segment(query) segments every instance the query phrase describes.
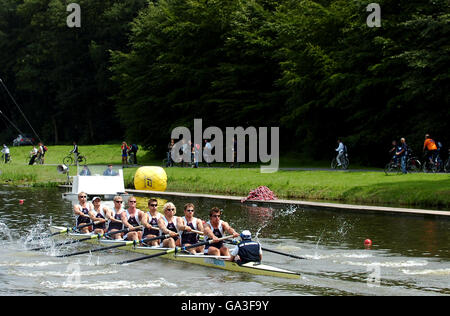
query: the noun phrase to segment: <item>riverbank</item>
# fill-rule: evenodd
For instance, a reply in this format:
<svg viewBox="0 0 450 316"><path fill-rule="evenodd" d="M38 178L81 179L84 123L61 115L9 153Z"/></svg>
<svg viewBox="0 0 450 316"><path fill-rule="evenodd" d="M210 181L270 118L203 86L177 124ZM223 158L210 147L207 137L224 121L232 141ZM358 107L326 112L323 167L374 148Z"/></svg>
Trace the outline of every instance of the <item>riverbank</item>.
<svg viewBox="0 0 450 316"><path fill-rule="evenodd" d="M261 174L258 169L208 169L170 168L165 170L169 178L167 191L218 194L237 196L247 196L251 190L263 185L272 190L279 199L296 200L309 200L376 205L408 207L419 207L441 209L450 209L450 177L446 174L413 174L388 176L380 172L347 172L325 171L281 171L271 174Z"/></svg>
<svg viewBox="0 0 450 316"><path fill-rule="evenodd" d="M249 191L263 185L269 187L279 199L294 200L308 200L354 204L380 205L398 207L417 207L449 210L450 206L450 176L446 174L423 174L391 175L387 176L382 172L371 171L351 172L335 171L281 170L275 173L267 174L260 173L259 169L243 168L232 169L228 168L175 168L165 168L168 178L167 191L226 195L233 196L247 196ZM46 157L46 163L51 165L38 165L30 166L26 165L26 155L30 148L20 147L11 148L13 160L11 164L0 165L0 183L7 183L15 185L56 186L66 181L66 175L58 174L56 167L73 147L70 146L51 146ZM120 164L120 145L115 145L82 146L82 154L87 156L88 164ZM137 167L124 168L125 188L134 188L133 179ZM139 164L148 165L159 165L151 159L151 153L140 150L138 157ZM71 168L71 175L75 175L75 168ZM300 165L296 167L306 167Z"/></svg>

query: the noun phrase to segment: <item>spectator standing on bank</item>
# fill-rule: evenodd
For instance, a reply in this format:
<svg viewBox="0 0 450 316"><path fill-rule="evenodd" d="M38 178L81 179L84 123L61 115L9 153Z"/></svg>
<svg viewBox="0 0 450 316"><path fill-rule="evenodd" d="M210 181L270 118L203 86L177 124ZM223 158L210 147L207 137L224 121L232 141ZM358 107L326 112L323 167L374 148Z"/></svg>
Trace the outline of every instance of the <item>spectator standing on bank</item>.
<svg viewBox="0 0 450 316"><path fill-rule="evenodd" d="M206 163L209 168L212 162L212 146L210 142L210 141L205 139L205 145L203 154L204 156L205 161Z"/></svg>
<svg viewBox="0 0 450 316"><path fill-rule="evenodd" d="M139 148L138 148L137 144L135 144L133 143L130 147L129 154L132 159L132 163L135 165L137 165L137 152Z"/></svg>
<svg viewBox="0 0 450 316"><path fill-rule="evenodd" d="M41 161L39 162L42 164L44 164L45 154L47 151L48 150L46 146L41 142L37 145L39 145L37 159Z"/></svg>
<svg viewBox="0 0 450 316"><path fill-rule="evenodd" d="M127 166L128 164L128 153L129 149L130 149L125 141L124 140L121 147L122 157L122 164L124 168L126 164Z"/></svg>
<svg viewBox="0 0 450 316"><path fill-rule="evenodd" d="M167 158L167 163L166 167L173 167L173 164L174 162L172 158L172 154L171 153L174 146L175 145L174 140L175 139L171 139L171 140L168 145Z"/></svg>
<svg viewBox="0 0 450 316"><path fill-rule="evenodd" d="M33 146L33 148L30 152L30 158L29 165L33 165L34 164L38 154L38 151L36 147L37 146Z"/></svg>
<svg viewBox="0 0 450 316"><path fill-rule="evenodd" d="M405 138L401 138L401 146L400 144L399 151L395 154L399 157L400 157L402 173L405 174L407 173L406 167L408 151L408 146L407 146Z"/></svg>
<svg viewBox="0 0 450 316"><path fill-rule="evenodd" d="M4 163L7 163L9 161L10 157L10 151L8 147L7 148L6 144L3 144L3 147L1 151L4 155Z"/></svg>
<svg viewBox="0 0 450 316"><path fill-rule="evenodd" d="M194 168L198 168L199 166L200 147L200 145L198 144L194 144L192 147L192 152L193 162L192 167Z"/></svg>

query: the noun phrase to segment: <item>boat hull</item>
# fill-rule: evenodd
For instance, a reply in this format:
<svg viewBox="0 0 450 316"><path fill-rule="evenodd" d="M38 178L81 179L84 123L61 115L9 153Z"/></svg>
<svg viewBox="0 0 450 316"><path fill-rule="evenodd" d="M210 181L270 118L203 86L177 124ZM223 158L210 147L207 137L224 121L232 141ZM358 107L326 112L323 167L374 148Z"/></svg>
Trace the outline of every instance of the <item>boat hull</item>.
<svg viewBox="0 0 450 316"><path fill-rule="evenodd" d="M212 256L200 254L194 255L178 252L172 252L161 256L161 258L178 261L231 271L259 275L295 279L301 278L298 273L283 269L263 264L260 264L252 262L241 265L234 262L228 261L219 256ZM125 241L109 240L100 240L96 239L87 240L87 242L104 246L110 246L124 244L124 247L118 247L117 249L129 251L146 255L150 255L160 253L170 249L170 248L149 247L129 245L125 244ZM66 236L75 239L80 239L89 236L89 234L69 233L63 233L58 236ZM51 233L57 233L66 229L65 227L55 226L51 226L50 229Z"/></svg>

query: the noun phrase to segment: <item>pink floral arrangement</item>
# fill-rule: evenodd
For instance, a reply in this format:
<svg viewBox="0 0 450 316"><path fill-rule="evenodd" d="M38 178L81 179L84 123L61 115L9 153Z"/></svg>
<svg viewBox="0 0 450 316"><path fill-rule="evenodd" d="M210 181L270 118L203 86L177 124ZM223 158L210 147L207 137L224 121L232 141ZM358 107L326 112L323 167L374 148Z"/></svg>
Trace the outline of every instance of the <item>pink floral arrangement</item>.
<svg viewBox="0 0 450 316"><path fill-rule="evenodd" d="M249 195L246 197L241 199L241 202L244 202L248 200L276 200L277 198L274 194L268 187L264 186L259 186L259 187L255 189L250 191Z"/></svg>

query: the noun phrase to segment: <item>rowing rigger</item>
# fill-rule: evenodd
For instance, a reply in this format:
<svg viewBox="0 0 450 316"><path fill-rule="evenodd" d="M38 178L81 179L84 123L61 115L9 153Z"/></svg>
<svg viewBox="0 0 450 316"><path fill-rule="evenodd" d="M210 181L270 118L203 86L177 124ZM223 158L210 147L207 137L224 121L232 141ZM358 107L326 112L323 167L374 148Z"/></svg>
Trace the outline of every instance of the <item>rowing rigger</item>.
<svg viewBox="0 0 450 316"><path fill-rule="evenodd" d="M114 248L133 252L145 255L146 256L118 263L120 264L129 263L140 260L149 259L155 257L159 257L175 261L179 261L204 266L221 269L229 271L247 273L252 274L295 279L300 277L299 273L263 264L251 262L240 265L235 262L229 261L222 256L215 256L200 254L185 254L183 247L171 248L165 248L144 246L140 246L139 243L120 240L111 240L95 238L88 238L91 234L68 233L63 235L76 240L82 239L89 243L102 245L110 249ZM65 229L65 227L51 226L50 229L52 234L58 235L57 233ZM226 239L231 238L229 235Z"/></svg>

